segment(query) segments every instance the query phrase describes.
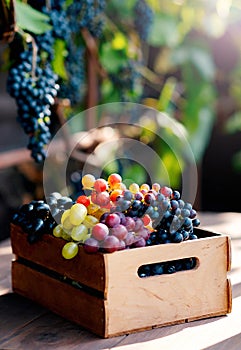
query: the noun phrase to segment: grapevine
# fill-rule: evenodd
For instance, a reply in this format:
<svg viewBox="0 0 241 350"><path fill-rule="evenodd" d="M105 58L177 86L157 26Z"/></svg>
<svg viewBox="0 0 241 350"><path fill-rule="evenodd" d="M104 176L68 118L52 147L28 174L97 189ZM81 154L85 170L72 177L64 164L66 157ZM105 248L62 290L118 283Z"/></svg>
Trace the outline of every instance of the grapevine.
<svg viewBox="0 0 241 350"><path fill-rule="evenodd" d="M97 69L100 75L100 84L105 83L105 79L109 80L118 97L119 101L139 101L141 94L141 81L140 68L142 64L139 54L129 56L128 51L122 51L123 57L122 63L115 71L109 70L108 64L102 68L98 55L98 48L108 42L110 35L115 35L116 27L113 33L106 25L106 18L108 24L108 13L106 0L84 0L80 2L75 0L66 2L62 0L39 1L31 0L27 3L34 9L42 13L48 20L49 28L41 32L35 32L30 29L18 30L22 37L22 42L16 53L16 48L18 44L10 46L10 56L13 60L7 83L7 89L10 95L16 100L17 108L17 119L29 139L28 147L31 151L31 155L37 163L42 163L45 159L47 147L52 137L51 130L54 130L52 123L56 123L56 118L52 118L52 106L64 99L68 99L72 107L80 106L84 101L85 95L88 88L86 75L88 55L85 54L87 50L91 51L88 41L89 36L94 40L96 46L94 55ZM151 23L151 10L145 2L137 0L133 9L133 15L137 32L141 40L145 39ZM141 29L137 21L145 21L145 34L143 28ZM14 41L19 41L19 35L15 35ZM100 94L100 103L102 98Z"/></svg>

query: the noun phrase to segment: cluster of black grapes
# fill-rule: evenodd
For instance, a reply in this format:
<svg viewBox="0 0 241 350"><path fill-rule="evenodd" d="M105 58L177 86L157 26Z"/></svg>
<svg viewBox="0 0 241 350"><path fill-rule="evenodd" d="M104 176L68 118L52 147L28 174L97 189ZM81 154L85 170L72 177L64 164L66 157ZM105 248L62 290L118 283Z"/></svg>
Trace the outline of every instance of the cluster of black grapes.
<svg viewBox="0 0 241 350"><path fill-rule="evenodd" d="M72 31L78 33L83 28L87 28L92 35L97 38L101 36L103 28L103 14L106 4L106 0L84 0L80 1L73 1L71 5L67 9L67 13L69 20L69 24Z"/></svg>
<svg viewBox="0 0 241 350"><path fill-rule="evenodd" d="M142 278L145 277L160 275L165 274L170 274L181 271L189 270L194 269L197 263L196 258L183 258L185 259L181 259L165 262L152 264L142 265L138 270L138 276Z"/></svg>
<svg viewBox="0 0 241 350"><path fill-rule="evenodd" d="M81 102L84 96L85 92L86 70L85 53L85 49L84 45L75 45L73 41L69 41L68 56L66 57L65 64L66 70L68 74L68 81L61 81L60 85L59 98L68 98L71 102L71 104L75 105Z"/></svg>
<svg viewBox="0 0 241 350"><path fill-rule="evenodd" d="M143 217L143 215L148 214L152 221L152 224L155 229L150 235L149 239L145 242L148 246L153 245L171 243L177 243L188 240L193 240L198 238L194 232L194 228L200 226L200 220L196 217L196 213L191 204L182 200L179 191L173 190L165 186L161 190L162 192L156 193L155 191L151 190L143 197L141 193L134 194L128 190L124 191L123 195L118 197L116 201L115 211L120 211L131 217Z"/></svg>
<svg viewBox="0 0 241 350"><path fill-rule="evenodd" d="M12 222L17 225L21 227L24 232L27 233L27 239L29 243L33 243L41 239L42 235L45 233L51 233L53 229L56 225L56 223L50 213L50 209L49 205L42 200L36 201L34 200L29 203L22 205L14 215L13 214Z"/></svg>
<svg viewBox="0 0 241 350"><path fill-rule="evenodd" d="M35 38L37 44L40 51L46 53L49 61L52 61L54 57L54 43L56 38L62 39L68 43L71 38L71 33L66 12L59 3L55 5L57 6L52 5L50 9L45 6L42 7L41 10L44 13L49 16L52 29L48 31L41 35L36 35Z"/></svg>
<svg viewBox="0 0 241 350"><path fill-rule="evenodd" d="M66 12L67 24L71 34L70 40L65 40L68 44L68 54L65 61L65 67L69 78L65 81L62 81L59 96L64 97L69 99L73 105L80 103L83 99L85 92L86 85L85 83L86 79L85 46L83 42L79 38L80 33L83 28L87 28L93 37L100 38L103 30L103 14L107 0L83 0L82 2L74 1L67 7Z"/></svg>
<svg viewBox="0 0 241 350"><path fill-rule="evenodd" d="M18 110L18 120L26 133L29 137L29 142L28 147L31 151L32 156L36 162L40 163L44 161L46 154L46 147L51 139L51 107L55 102L55 97L69 98L72 104L77 104L83 99L85 86L85 61L84 56L85 47L83 43L76 44L76 37L79 36L81 28L87 27L93 36L99 37L102 30L102 19L101 15L104 9L105 4L105 0L96 0L74 1L66 8L65 0L54 0L50 1L50 8L47 7L45 1L37 1L31 0L30 5L39 10L45 13L49 16L52 29L41 35L35 35L31 33L37 46L37 55L33 57L33 49L32 45L27 45L15 62L9 71L7 86L8 91L12 97L16 99ZM50 63L54 58L54 43L57 38L64 40L66 44L66 49L68 53L66 60L66 69L68 80L60 80L53 72ZM76 25L74 28L72 24Z"/></svg>
<svg viewBox="0 0 241 350"><path fill-rule="evenodd" d="M53 193L49 195L46 199L51 211L51 213L56 222L59 223L61 219L62 215L66 210L70 209L74 202L71 198L67 196L63 196L58 192L53 192Z"/></svg>
<svg viewBox="0 0 241 350"><path fill-rule="evenodd" d="M123 102L127 102L131 100L132 100L132 96L134 93L140 81L141 76L138 69L139 63L133 60L128 60L118 71L118 72L114 74L112 73L109 74L110 79L115 87L116 87L118 92L120 96L120 101Z"/></svg>
<svg viewBox="0 0 241 350"><path fill-rule="evenodd" d="M41 59L37 58L37 67L33 73L33 50L31 45L29 45L27 50L23 51L20 55L18 62L10 68L7 83L7 89L10 95L16 100L18 117L17 118L25 133L29 135L29 142L28 147L31 151L32 156L37 163L41 162L45 159L46 153L45 146L48 144L51 138L51 134L49 129L50 123L50 117L51 113L50 108L53 104L59 88L59 86L56 82L57 78L48 64L43 69L38 65Z"/></svg>
<svg viewBox="0 0 241 350"><path fill-rule="evenodd" d="M13 223L21 227L24 232L27 233L27 238L29 243L33 243L40 240L44 233L52 234L54 228L60 220L62 215L64 211L68 209L73 205L73 201L70 197L64 196L57 192L53 192L46 200L34 200L27 204L20 206L12 218L12 223Z"/></svg>
<svg viewBox="0 0 241 350"><path fill-rule="evenodd" d="M153 20L153 12L152 10L145 0L137 0L135 5L134 8L134 16L135 14L134 20L134 24L137 31L140 37L143 41L147 40Z"/></svg>

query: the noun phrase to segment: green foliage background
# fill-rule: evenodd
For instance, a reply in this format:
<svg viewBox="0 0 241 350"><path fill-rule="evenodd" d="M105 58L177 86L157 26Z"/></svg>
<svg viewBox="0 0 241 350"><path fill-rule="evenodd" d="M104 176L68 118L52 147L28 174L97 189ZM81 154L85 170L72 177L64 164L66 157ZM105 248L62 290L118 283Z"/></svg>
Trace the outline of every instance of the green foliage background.
<svg viewBox="0 0 241 350"><path fill-rule="evenodd" d="M99 78L99 104L120 101L120 91L110 79L110 74L118 74L120 68L130 60L134 60L139 76L131 90L126 93L128 101L141 103L166 113L179 125L181 125L192 148L196 162L200 163L210 138L216 115L216 104L219 97L216 83L219 72L214 60L212 48L212 43L219 39L229 28L237 23L241 14L241 2L237 0L161 0L146 0L154 13L154 18L148 38L145 42L141 41L133 25L133 10L136 0L108 0L104 15L105 23L103 35L98 43L98 51L99 61L106 74ZM189 163L180 137L176 135L174 131L156 121L147 120L142 132L137 137L156 149L162 158L169 173L173 174L171 186L180 187L180 177L181 173ZM24 1L16 0L17 25L21 30L41 34L50 28L47 16L33 9ZM233 68L226 79L235 82L230 87L230 92L237 104L237 111L228 123L227 129L230 133L241 129L241 64ZM59 39L55 44L55 56L52 65L56 73L64 79L68 79L65 69L66 45ZM178 145L180 162L178 164L172 151L147 131L151 129L155 133L164 132L168 137L171 143ZM133 176L137 171L136 164L131 170L127 168L128 177ZM82 110L86 107L82 104L78 106L71 106L74 112ZM161 181L165 181L157 166L155 170L159 176ZM241 48L240 44L233 38L234 44L240 52ZM235 164L240 164L240 155L236 157ZM143 170L139 167L138 172L144 176Z"/></svg>

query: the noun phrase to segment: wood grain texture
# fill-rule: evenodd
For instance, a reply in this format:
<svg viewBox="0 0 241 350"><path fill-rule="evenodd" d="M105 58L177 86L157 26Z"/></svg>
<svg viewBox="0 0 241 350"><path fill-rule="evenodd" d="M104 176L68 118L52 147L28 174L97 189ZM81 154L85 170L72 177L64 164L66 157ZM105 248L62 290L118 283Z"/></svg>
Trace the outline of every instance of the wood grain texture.
<svg viewBox="0 0 241 350"><path fill-rule="evenodd" d="M105 255L109 281L107 294L108 310L108 334L110 335L127 331L180 322L229 313L231 307L231 302L229 285L227 281L227 261L229 257L228 240L227 236L215 236L193 241L182 242L184 243L147 247L133 250L132 252L122 251L122 260L118 254ZM145 278L138 278L137 271L140 265L185 258L194 257L198 258L198 267L192 270L178 272L174 274L149 277Z"/></svg>
<svg viewBox="0 0 241 350"><path fill-rule="evenodd" d="M10 292L11 292L11 261L13 257L12 250L10 245L10 241L11 240L7 239L0 243L0 295L6 294Z"/></svg>
<svg viewBox="0 0 241 350"><path fill-rule="evenodd" d="M27 324L33 320L46 313L46 309L45 309L39 305L33 303L29 300L19 295L12 293L11 293L0 296L0 347L2 350L2 343L6 341L17 331L21 331L22 327L23 327Z"/></svg>
<svg viewBox="0 0 241 350"><path fill-rule="evenodd" d="M11 224L11 241L13 253L18 256L34 262L40 265L48 268L59 273L60 274L76 281L100 291L104 291L105 287L105 271L103 255L101 254L88 254L80 247L80 252L76 257L70 260L67 260L62 257L61 251L66 241L47 234L45 234L41 240L34 244L27 243L27 234L23 233L20 227Z"/></svg>
<svg viewBox="0 0 241 350"><path fill-rule="evenodd" d="M0 343L0 349L35 350L44 350L48 349L63 350L94 350L109 349L120 343L125 337L125 336L107 339L102 339L92 333L85 330L79 326L64 319L52 313L48 312L40 317L25 325L20 329L16 330L6 341Z"/></svg>
<svg viewBox="0 0 241 350"><path fill-rule="evenodd" d="M82 326L101 336L105 335L105 301L74 287L28 267L16 261L12 262L12 283L13 291L24 296L29 298L61 316Z"/></svg>

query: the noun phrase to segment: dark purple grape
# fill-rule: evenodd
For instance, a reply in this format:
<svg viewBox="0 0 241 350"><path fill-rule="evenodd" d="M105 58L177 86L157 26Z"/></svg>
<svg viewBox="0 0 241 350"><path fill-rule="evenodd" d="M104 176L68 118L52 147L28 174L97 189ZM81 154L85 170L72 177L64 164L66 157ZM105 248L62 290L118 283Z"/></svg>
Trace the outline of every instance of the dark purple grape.
<svg viewBox="0 0 241 350"><path fill-rule="evenodd" d="M175 243L179 243L183 241L183 236L180 232L176 232L173 236L172 234L172 241Z"/></svg>
<svg viewBox="0 0 241 350"><path fill-rule="evenodd" d="M152 275L162 275L164 272L164 268L163 264L154 264L152 267Z"/></svg>
<svg viewBox="0 0 241 350"><path fill-rule="evenodd" d="M125 192L124 190L123 196L125 200L131 201L133 197L133 195L131 191L127 190Z"/></svg>
<svg viewBox="0 0 241 350"><path fill-rule="evenodd" d="M194 227L198 227L200 224L200 220L196 218L192 220L192 224Z"/></svg>
<svg viewBox="0 0 241 350"><path fill-rule="evenodd" d="M181 196L179 191L175 190L174 190L172 194L172 197L171 198L175 200L179 200Z"/></svg>

